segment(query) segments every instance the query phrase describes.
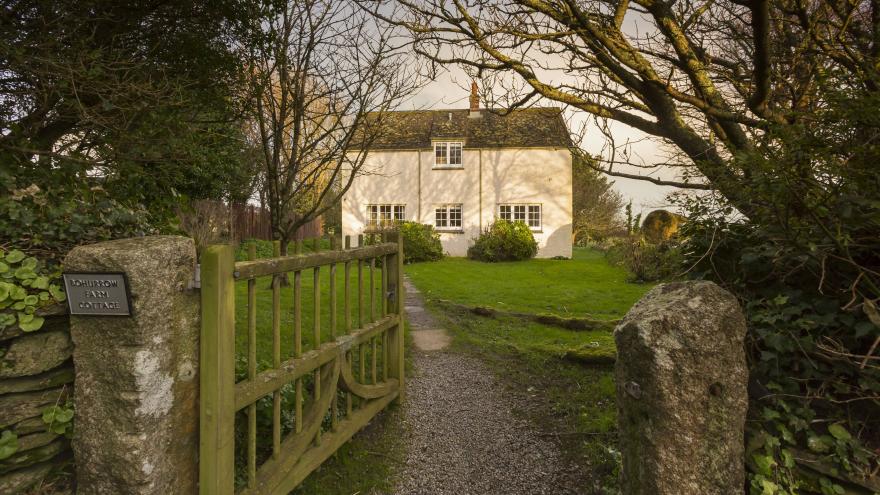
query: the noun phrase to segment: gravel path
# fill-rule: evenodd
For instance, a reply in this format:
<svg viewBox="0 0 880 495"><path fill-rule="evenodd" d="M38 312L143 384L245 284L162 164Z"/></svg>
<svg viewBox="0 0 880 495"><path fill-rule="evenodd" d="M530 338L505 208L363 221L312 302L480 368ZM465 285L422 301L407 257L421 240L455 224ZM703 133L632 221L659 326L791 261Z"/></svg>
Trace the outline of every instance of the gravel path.
<svg viewBox="0 0 880 495"><path fill-rule="evenodd" d="M493 374L481 360L446 350L437 343L437 338L449 340L425 310L420 294L408 283L406 306L416 348L413 357L415 372L408 380L404 416L407 453L396 490L397 494L441 495L492 494L562 494L577 493L577 475L564 461L555 443L536 432L534 426L513 415L513 398L506 395ZM434 337L421 340L419 332L433 332Z"/></svg>

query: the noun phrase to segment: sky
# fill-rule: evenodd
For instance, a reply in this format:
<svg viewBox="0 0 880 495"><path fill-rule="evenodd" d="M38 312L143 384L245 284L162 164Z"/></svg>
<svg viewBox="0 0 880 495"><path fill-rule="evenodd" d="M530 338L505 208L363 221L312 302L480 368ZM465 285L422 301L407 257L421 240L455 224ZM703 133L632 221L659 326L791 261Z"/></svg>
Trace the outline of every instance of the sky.
<svg viewBox="0 0 880 495"><path fill-rule="evenodd" d="M465 88L471 83L462 69L451 68L446 72L442 73L433 81L429 83L400 110L419 109L441 109L468 108L469 91ZM627 201L632 200L634 214L639 212L644 213L660 208L670 208L665 197L676 188L655 185L645 181L615 177L609 177L615 189L622 194ZM638 143L632 145L632 152L648 163L661 160L661 152L653 142L642 140L644 135L622 124L613 123L612 130L615 138L619 143L628 139ZM584 140L581 144L582 148L594 155L600 154L606 139L593 124L589 124ZM635 167L615 167L624 172L639 174L643 172ZM661 177L671 179L675 177L667 170L660 170ZM575 122L584 120L583 112L579 112L574 118Z"/></svg>

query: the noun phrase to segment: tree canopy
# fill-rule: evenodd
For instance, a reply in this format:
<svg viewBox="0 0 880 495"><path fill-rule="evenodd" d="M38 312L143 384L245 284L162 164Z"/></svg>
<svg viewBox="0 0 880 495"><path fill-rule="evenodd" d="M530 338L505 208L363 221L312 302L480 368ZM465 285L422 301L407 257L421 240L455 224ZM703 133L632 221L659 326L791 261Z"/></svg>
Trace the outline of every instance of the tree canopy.
<svg viewBox="0 0 880 495"><path fill-rule="evenodd" d="M198 197L248 197L239 184L247 182L248 169L241 167L241 153L246 153L234 98L240 87L240 62L231 49L233 39L245 33L240 21L251 15L245 3L232 0L207 4L186 1L164 2L142 1L124 3L100 0L45 2L30 0L4 1L0 15L0 100L0 164L4 186L12 188L36 185L70 189L85 183L90 187L100 184L115 198L147 205L152 212L169 212L177 194Z"/></svg>

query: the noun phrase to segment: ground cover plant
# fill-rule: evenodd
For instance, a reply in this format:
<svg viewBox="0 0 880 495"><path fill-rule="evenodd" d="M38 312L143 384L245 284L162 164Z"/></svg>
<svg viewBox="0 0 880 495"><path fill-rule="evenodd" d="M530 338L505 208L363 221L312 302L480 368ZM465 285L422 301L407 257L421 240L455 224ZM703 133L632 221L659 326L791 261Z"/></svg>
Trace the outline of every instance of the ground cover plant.
<svg viewBox="0 0 880 495"><path fill-rule="evenodd" d="M482 263L462 258L446 258L439 262L413 265L406 268L406 273L429 299L441 299L471 306L483 306L503 310L530 313L550 313L562 316L591 317L604 320L620 318L639 297L650 288L650 284L632 284L627 282L629 275L624 268L609 265L601 252L586 248L574 248L572 260L534 259L523 262Z"/></svg>
<svg viewBox="0 0 880 495"><path fill-rule="evenodd" d="M526 262L489 264L451 258L435 263L406 266L407 275L422 292L440 324L452 331L453 349L478 355L492 367L521 405L516 412L540 425L543 433L558 440L569 460L586 466L589 478L584 493L613 492L616 484L619 455L616 449L616 411L612 364L615 351L611 330L574 331L513 317L484 317L446 303L505 308L523 312L567 311L579 315L597 315L607 318L619 318L651 286L627 283L625 269L608 265L601 252L576 247L572 260L531 260ZM592 355L592 361L578 355Z"/></svg>

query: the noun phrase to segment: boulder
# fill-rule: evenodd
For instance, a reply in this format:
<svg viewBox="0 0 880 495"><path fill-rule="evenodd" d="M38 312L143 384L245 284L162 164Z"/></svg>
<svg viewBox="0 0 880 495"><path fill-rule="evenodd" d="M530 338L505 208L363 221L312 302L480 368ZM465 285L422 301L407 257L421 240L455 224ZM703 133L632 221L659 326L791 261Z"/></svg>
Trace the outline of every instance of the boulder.
<svg viewBox="0 0 880 495"><path fill-rule="evenodd" d="M0 378L22 377L41 373L57 367L69 359L72 354L72 345L69 333L64 330L53 330L49 331L39 331L23 335L11 341L0 359Z"/></svg>
<svg viewBox="0 0 880 495"><path fill-rule="evenodd" d="M621 473L621 491L628 495L729 495L743 492L745 480L744 463L744 427L747 408L747 368L744 347L746 323L736 298L730 293L711 282L696 281L661 284L649 291L628 313L615 330L618 357L615 367L621 454L623 458Z"/></svg>

